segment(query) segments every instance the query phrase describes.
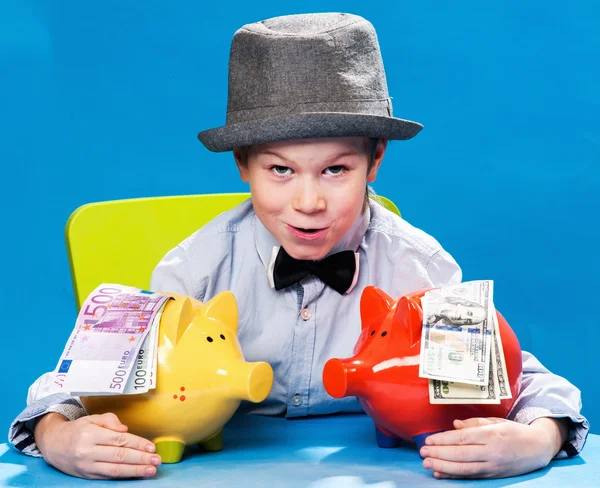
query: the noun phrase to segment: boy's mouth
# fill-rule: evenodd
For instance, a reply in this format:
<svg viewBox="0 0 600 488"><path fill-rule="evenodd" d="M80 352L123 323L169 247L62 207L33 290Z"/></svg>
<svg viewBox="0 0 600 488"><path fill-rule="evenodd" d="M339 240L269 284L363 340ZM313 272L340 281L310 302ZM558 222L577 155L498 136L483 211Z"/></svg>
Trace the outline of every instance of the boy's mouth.
<svg viewBox="0 0 600 488"><path fill-rule="evenodd" d="M291 231L296 237L301 239L316 240L320 239L326 235L327 227L321 228L309 228L297 227L289 225L288 227Z"/></svg>

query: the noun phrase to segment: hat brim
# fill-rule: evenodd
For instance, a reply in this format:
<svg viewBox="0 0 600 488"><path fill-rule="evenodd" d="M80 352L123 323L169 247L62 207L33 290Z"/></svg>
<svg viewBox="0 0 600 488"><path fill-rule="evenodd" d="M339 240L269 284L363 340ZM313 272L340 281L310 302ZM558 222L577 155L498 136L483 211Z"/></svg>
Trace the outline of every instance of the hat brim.
<svg viewBox="0 0 600 488"><path fill-rule="evenodd" d="M285 115L264 119L226 125L221 127L200 132L197 137L210 151L217 152L228 151L238 147L277 141L324 137L347 137L351 136L381 138L392 140L405 140L414 137L423 127L420 123L392 117L362 114L331 112L316 112Z"/></svg>

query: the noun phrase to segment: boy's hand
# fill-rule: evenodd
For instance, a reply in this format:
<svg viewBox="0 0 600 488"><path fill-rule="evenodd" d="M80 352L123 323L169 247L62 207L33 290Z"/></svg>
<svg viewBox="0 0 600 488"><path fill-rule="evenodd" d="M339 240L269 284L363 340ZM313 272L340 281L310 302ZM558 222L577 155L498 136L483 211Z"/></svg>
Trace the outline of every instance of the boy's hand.
<svg viewBox="0 0 600 488"><path fill-rule="evenodd" d="M540 418L528 425L499 418L472 418L464 421L454 420L455 430L431 435L426 440L426 445L420 449L421 455L425 458L423 462L424 467L433 470L435 478L500 478L520 475L545 467L560 449L568 435L568 422L564 419Z"/></svg>
<svg viewBox="0 0 600 488"><path fill-rule="evenodd" d="M150 441L127 432L127 426L121 423L114 413L85 416L71 422L59 413L51 413L44 416L35 426L35 436L36 442L45 460L50 464L65 473L82 478L99 479L146 477L153 476L161 462L160 456L154 454L155 446Z"/></svg>

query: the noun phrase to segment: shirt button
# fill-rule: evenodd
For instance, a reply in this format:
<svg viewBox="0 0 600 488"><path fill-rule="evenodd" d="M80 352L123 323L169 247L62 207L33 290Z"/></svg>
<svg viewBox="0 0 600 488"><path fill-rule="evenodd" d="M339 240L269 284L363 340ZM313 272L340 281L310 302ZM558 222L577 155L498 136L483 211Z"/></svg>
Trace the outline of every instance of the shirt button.
<svg viewBox="0 0 600 488"><path fill-rule="evenodd" d="M294 406L298 406L302 405L303 401L302 397L298 394L295 394L292 398L292 403Z"/></svg>
<svg viewBox="0 0 600 488"><path fill-rule="evenodd" d="M310 309L306 308L303 308L300 314L302 318L302 319L306 321L310 319L312 315L312 311Z"/></svg>

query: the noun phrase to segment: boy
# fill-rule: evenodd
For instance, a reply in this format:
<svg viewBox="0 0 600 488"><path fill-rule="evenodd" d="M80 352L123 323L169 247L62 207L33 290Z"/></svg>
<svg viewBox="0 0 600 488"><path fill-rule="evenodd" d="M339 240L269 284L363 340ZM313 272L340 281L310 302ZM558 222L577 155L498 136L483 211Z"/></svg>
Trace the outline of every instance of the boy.
<svg viewBox="0 0 600 488"><path fill-rule="evenodd" d="M389 139L409 139L419 132L421 125L393 117L375 31L365 19L348 14L318 14L280 17L242 27L233 38L230 57L227 126L199 133L199 138L210 151L232 151L242 179L250 184L252 199L213 220L166 255L152 274L152 289L183 293L206 301L221 290L232 290L239 302L239 339L247 359L269 361L275 372L274 386L267 400L250 411L270 415L285 413L289 417L360 410L355 398L333 399L325 393L320 377L326 359L350 355L360 331L359 300L366 285L376 285L395 297L417 289L460 283L461 269L437 241L369 199L367 185L375 180ZM420 453L436 477L499 477L521 474L544 466L554 457L574 456L582 449L589 423L580 415L580 392L564 379L551 374L532 355L523 352L523 388L508 419L471 419L455 422L455 430L430 436ZM49 463L72 475L93 478L152 476L160 462L150 442L129 433L113 414L87 416L77 399L60 394L45 397L43 377L31 387L27 408L11 425L10 440L25 453L43 456Z"/></svg>

